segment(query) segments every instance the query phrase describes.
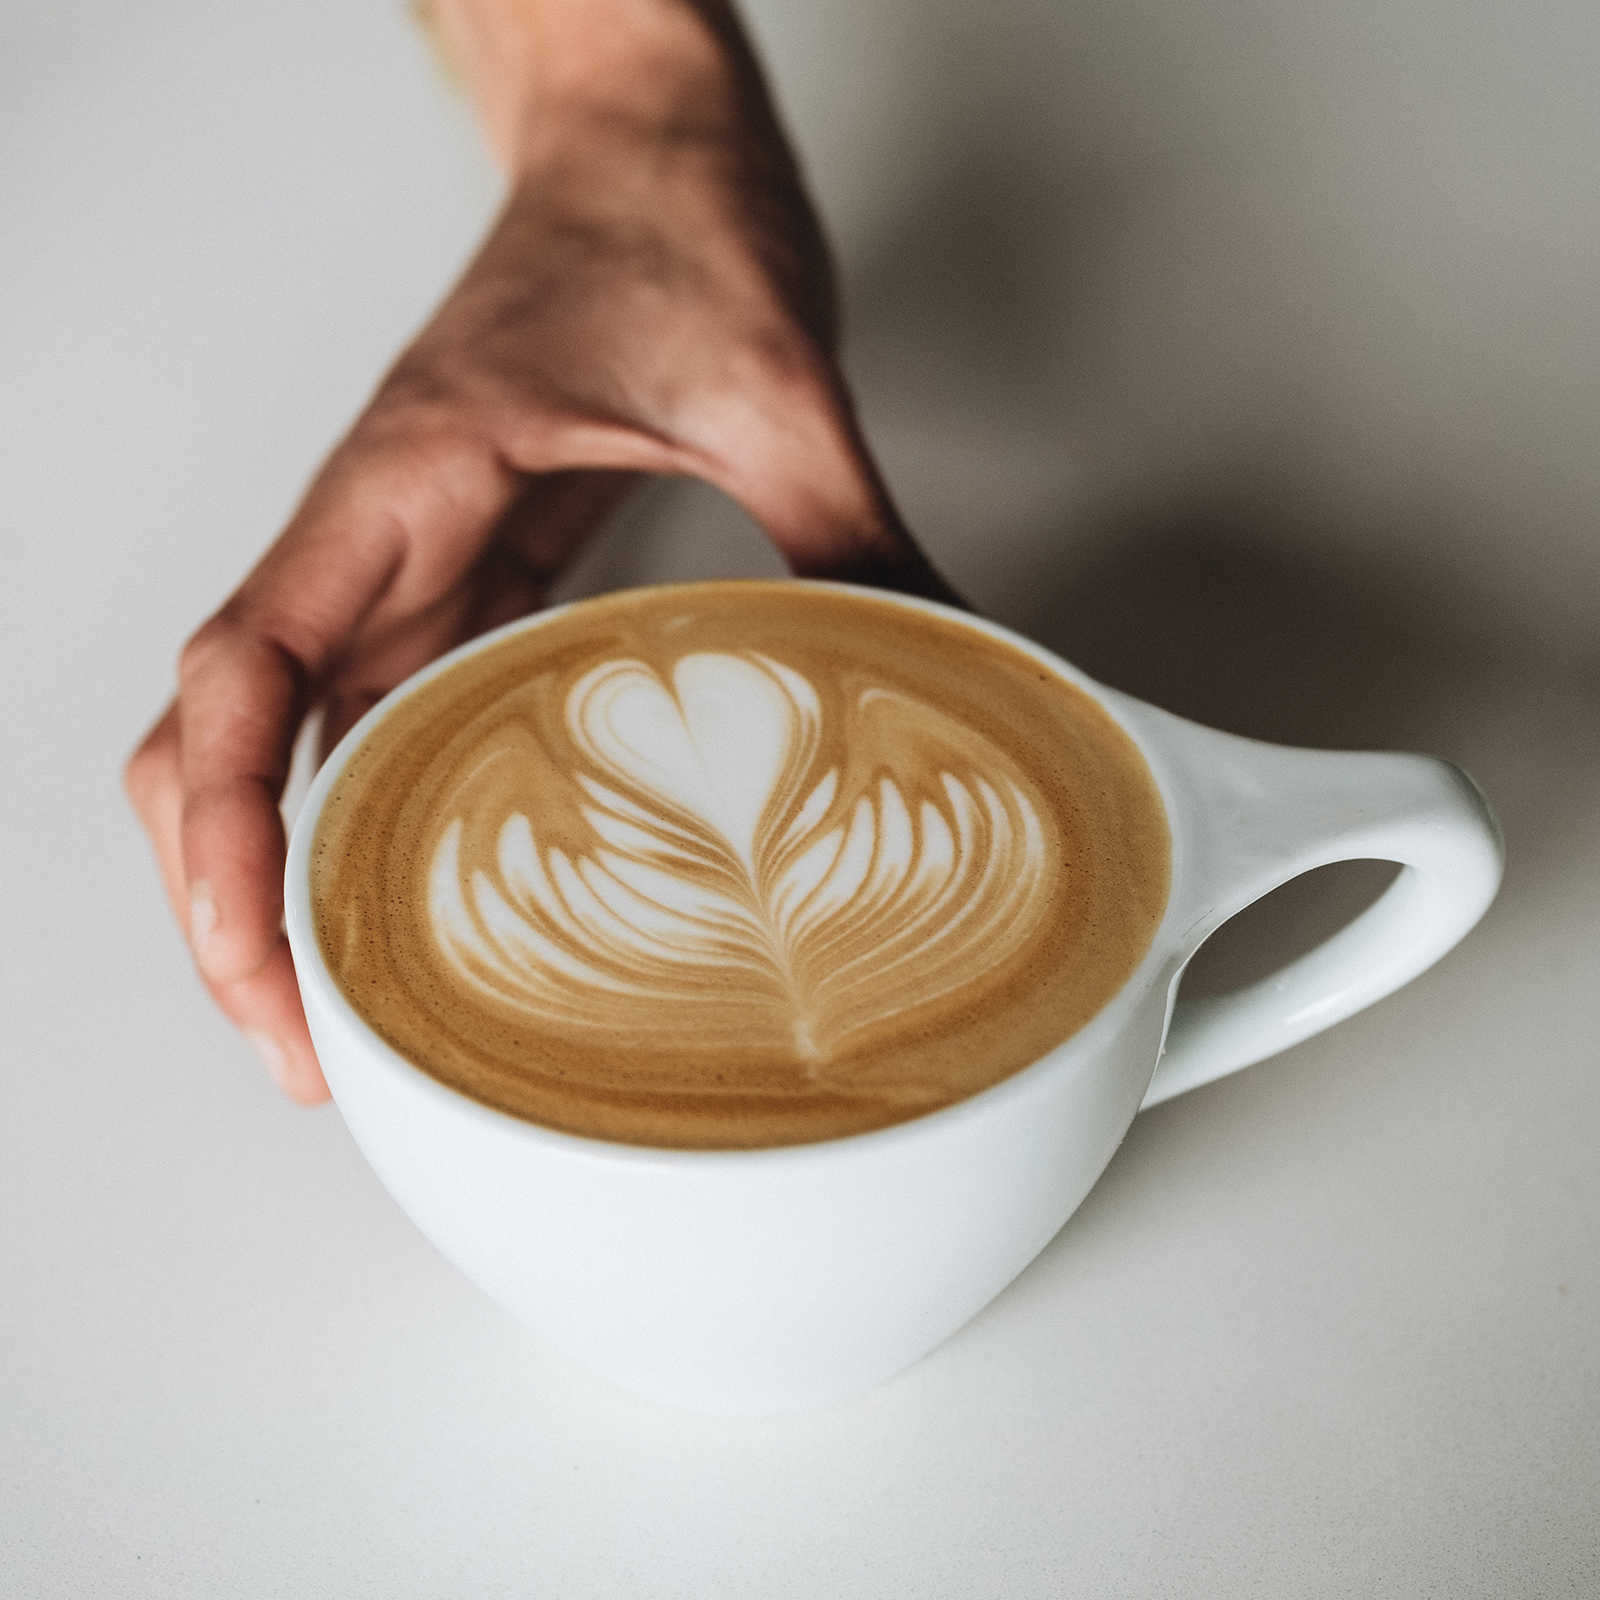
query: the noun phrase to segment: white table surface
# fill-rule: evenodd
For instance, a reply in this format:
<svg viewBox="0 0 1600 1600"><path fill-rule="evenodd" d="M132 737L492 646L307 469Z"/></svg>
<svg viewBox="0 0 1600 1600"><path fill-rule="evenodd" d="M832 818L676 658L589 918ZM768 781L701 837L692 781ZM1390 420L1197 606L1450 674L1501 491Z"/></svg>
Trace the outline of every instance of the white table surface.
<svg viewBox="0 0 1600 1600"><path fill-rule="evenodd" d="M913 1371L860 1401L781 1421L713 1421L636 1401L541 1350L432 1252L377 1186L335 1112L286 1105L194 981L118 783L120 762L167 693L176 647L271 537L314 464L453 273L496 203L468 116L391 0L282 0L276 5L0 3L0 669L3 679L0 1133L0 1592L8 1596L1367 1596L1600 1594L1600 474L1600 318L1594 284L1600 19L1590 6L1249 3L759 4L756 16L842 250L865 417L914 525L979 602L1123 687L1240 731L1301 742L1425 748L1466 764L1502 809L1512 857L1503 896L1471 940L1403 994L1279 1059L1141 1116L1090 1200L1009 1292ZM772 567L749 524L702 492L659 488L597 547L573 585ZM1234 970L1277 953L1364 885L1348 874L1235 938Z"/></svg>

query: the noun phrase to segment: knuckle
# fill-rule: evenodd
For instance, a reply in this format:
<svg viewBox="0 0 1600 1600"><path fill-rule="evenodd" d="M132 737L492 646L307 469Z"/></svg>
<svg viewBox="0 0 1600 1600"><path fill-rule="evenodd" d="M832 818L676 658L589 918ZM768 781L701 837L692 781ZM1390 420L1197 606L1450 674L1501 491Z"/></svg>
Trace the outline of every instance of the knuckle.
<svg viewBox="0 0 1600 1600"><path fill-rule="evenodd" d="M180 651L177 674L180 687L186 686L203 673L237 640L238 622L230 615L231 603L205 622L186 642Z"/></svg>
<svg viewBox="0 0 1600 1600"><path fill-rule="evenodd" d="M414 350L402 357L382 382L362 422L367 427L399 427L414 426L425 418L453 407L459 401L456 387L437 362Z"/></svg>
<svg viewBox="0 0 1600 1600"><path fill-rule="evenodd" d="M351 503L361 506L360 523L396 528L409 538L432 523L442 507L487 507L503 499L505 467L492 430L464 416L405 409L389 417L374 416L363 420L362 431L348 442L349 453L339 467L346 478L345 491Z"/></svg>
<svg viewBox="0 0 1600 1600"><path fill-rule="evenodd" d="M153 734L137 748L125 763L122 776L124 791L137 810L143 812L163 776L164 763L152 744Z"/></svg>
<svg viewBox="0 0 1600 1600"><path fill-rule="evenodd" d="M152 810L162 792L175 784L177 777L177 750L175 712L171 708L144 737L125 762L122 774L124 791L138 813L144 817Z"/></svg>
<svg viewBox="0 0 1600 1600"><path fill-rule="evenodd" d="M359 501L391 502L416 492L418 486L442 480L464 460L489 452L482 427L448 396L381 395L355 426L330 464L343 483L345 492Z"/></svg>

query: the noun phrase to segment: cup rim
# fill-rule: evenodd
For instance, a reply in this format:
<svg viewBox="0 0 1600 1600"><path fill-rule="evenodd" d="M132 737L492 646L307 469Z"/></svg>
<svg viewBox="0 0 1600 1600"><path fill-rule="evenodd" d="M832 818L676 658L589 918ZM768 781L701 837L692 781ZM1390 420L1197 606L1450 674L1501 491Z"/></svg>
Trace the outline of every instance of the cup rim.
<svg viewBox="0 0 1600 1600"><path fill-rule="evenodd" d="M300 988L310 983L385 1068L440 1105L479 1123L525 1139L531 1145L632 1165L699 1166L770 1165L883 1149L986 1117L1095 1056L1115 1036L1171 953L1170 925L1178 910L1183 847L1173 775L1143 729L1128 713L1130 698L1101 684L1043 646L990 619L927 598L833 580L801 578L732 578L631 586L567 602L516 618L448 651L403 680L348 730L315 773L298 811L288 847L284 883L285 922ZM1168 828L1170 854L1168 899L1145 955L1119 988L1085 1024L1034 1061L989 1086L951 1104L885 1127L800 1144L723 1148L649 1146L597 1138L550 1127L492 1107L443 1083L387 1042L347 998L323 960L311 915L310 849L324 803L352 755L390 710L462 661L578 608L643 590L653 593L714 588L798 585L881 603L889 603L961 623L1025 653L1059 678L1088 695L1134 744L1154 781ZM299 957L310 955L309 970Z"/></svg>

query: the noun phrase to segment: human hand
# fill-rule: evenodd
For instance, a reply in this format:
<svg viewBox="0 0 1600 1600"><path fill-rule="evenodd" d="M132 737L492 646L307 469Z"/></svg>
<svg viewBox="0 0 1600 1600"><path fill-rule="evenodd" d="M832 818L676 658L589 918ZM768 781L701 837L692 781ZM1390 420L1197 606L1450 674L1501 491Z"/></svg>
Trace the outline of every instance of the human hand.
<svg viewBox="0 0 1600 1600"><path fill-rule="evenodd" d="M307 1103L326 1097L281 927L285 841L278 807L295 739L306 713L321 706L323 752L400 680L454 644L536 607L566 562L640 472L700 476L739 500L764 526L794 569L955 599L906 533L866 452L836 363L832 281L824 243L748 49L719 0L439 0L439 21L463 63L513 182L505 209L478 257L319 474L289 526L234 595L183 649L177 697L129 762L126 787L150 835L174 910L212 997L256 1043L285 1092Z"/></svg>

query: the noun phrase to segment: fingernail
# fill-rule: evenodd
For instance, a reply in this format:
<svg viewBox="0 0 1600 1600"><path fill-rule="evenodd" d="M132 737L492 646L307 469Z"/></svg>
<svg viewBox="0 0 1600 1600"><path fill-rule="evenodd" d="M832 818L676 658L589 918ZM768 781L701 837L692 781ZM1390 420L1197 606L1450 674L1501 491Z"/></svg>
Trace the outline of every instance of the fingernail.
<svg viewBox="0 0 1600 1600"><path fill-rule="evenodd" d="M189 930L191 946L197 962L206 968L209 949L219 919L209 880L197 880L190 888L190 919Z"/></svg>
<svg viewBox="0 0 1600 1600"><path fill-rule="evenodd" d="M262 1032L247 1031L245 1035L261 1056L271 1077L280 1089L287 1090L288 1074L288 1058L282 1046L271 1036Z"/></svg>

